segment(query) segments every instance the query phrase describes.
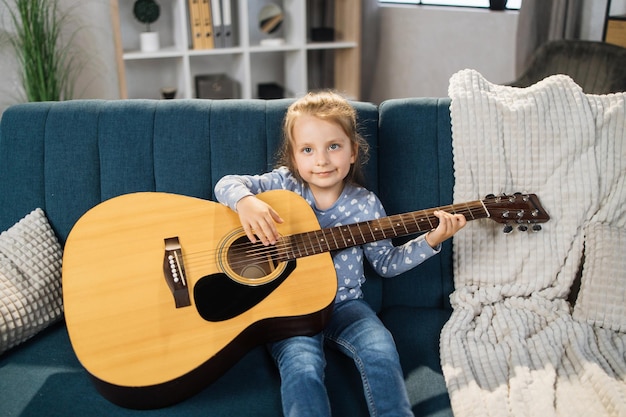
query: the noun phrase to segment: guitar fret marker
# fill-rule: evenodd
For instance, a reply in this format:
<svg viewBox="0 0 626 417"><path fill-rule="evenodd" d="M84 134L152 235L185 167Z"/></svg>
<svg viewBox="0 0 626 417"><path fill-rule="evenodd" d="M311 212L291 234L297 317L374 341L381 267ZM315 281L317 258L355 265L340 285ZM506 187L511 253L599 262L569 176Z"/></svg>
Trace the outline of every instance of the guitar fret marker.
<svg viewBox="0 0 626 417"><path fill-rule="evenodd" d="M350 242L353 242L354 241L354 237L353 235L350 227L346 227L346 230L349 232L351 237L347 240Z"/></svg>
<svg viewBox="0 0 626 417"><path fill-rule="evenodd" d="M320 252L324 252L325 250L322 245L324 242L323 231L321 230L316 233L316 237L319 234L323 235L322 236L320 239L318 236L318 243L320 248Z"/></svg>

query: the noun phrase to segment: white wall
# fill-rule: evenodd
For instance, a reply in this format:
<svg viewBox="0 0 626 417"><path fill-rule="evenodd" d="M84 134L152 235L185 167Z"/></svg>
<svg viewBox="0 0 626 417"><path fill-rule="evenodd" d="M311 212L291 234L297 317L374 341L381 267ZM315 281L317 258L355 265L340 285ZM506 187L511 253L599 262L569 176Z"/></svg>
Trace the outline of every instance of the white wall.
<svg viewBox="0 0 626 417"><path fill-rule="evenodd" d="M75 38L77 47L84 65L83 71L77 81L75 91L76 98L90 98L113 99L119 98L117 72L110 15L110 0L59 0L60 7L68 12L72 18L68 24L68 31L78 33ZM0 43L0 114L10 105L24 101L20 85L20 79L11 47L5 43ZM0 33L5 33L12 28L4 3L0 0ZM10 5L14 0L7 0Z"/></svg>
<svg viewBox="0 0 626 417"><path fill-rule="evenodd" d="M610 15L625 15L626 13L626 0L612 0L611 2Z"/></svg>
<svg viewBox="0 0 626 417"><path fill-rule="evenodd" d="M477 69L490 81L496 83L506 83L515 80L515 53L517 34L518 11L499 12L479 9L427 6L386 5L380 7L380 34L372 90L363 94L376 104L386 99L421 96L428 97L446 97L449 79L455 72L467 68ZM582 12L579 36L583 39L601 41L607 0L582 0ZM626 14L626 0L611 0L611 14Z"/></svg>
<svg viewBox="0 0 626 417"><path fill-rule="evenodd" d="M449 79L455 72L467 68L477 69L489 80L496 83L504 83L514 80L515 48L518 12L509 11L499 12L483 9L425 6L386 5L380 8L380 36L374 81L371 93L366 95L374 102L378 103L386 99L422 96L429 97L446 97Z"/></svg>
<svg viewBox="0 0 626 417"><path fill-rule="evenodd" d="M387 5L380 7L379 38L371 91L366 94L369 100L377 103L389 98L424 96L438 97L446 96L449 77L457 71L466 68L473 68L481 72L492 82L505 83L514 80L514 62L518 12L511 11L503 12L448 7ZM74 23L75 27L81 27L78 43L88 64L78 83L76 93L79 98L115 99L119 97L117 74L110 15L109 0L60 0L61 5L74 7L73 14L79 16ZM0 114L8 105L19 102L19 78L13 65L11 52L6 45L0 45ZM581 31L581 37L585 39L601 40L606 1L584 0L584 6ZM626 14L626 0L612 0L611 14ZM0 31L7 28L8 17L0 1ZM363 50L373 46L363 44Z"/></svg>

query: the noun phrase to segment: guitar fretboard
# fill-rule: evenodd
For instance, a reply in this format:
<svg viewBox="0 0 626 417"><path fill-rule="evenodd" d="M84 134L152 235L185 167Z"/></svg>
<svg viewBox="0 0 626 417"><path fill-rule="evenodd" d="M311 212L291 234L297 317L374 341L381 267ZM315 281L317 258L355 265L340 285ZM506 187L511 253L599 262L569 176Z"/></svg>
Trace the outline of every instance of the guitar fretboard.
<svg viewBox="0 0 626 417"><path fill-rule="evenodd" d="M314 255L325 252L333 251L376 241L410 235L429 231L437 227L439 220L433 213L438 210L442 210L456 214L463 214L468 221L489 217L489 213L481 199L477 201L394 215L378 219L296 234L286 237L288 244L282 244L276 260L283 261Z"/></svg>

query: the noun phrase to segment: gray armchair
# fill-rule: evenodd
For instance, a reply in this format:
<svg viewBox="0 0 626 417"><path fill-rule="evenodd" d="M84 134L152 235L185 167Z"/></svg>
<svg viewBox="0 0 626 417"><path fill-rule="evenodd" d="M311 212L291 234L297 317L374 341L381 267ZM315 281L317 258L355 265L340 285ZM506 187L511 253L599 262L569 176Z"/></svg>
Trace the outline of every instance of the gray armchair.
<svg viewBox="0 0 626 417"><path fill-rule="evenodd" d="M537 49L529 65L520 77L509 85L517 87L527 87L551 75L558 74L567 74L582 88L585 93L594 94L603 94L626 91L626 48L602 42L575 40L558 40L548 42Z"/></svg>

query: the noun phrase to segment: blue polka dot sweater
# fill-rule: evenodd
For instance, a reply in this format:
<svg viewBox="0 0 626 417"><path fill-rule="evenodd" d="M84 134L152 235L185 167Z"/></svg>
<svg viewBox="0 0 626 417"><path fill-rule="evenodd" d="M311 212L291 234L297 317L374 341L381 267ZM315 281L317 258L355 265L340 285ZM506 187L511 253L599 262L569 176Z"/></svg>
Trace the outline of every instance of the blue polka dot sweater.
<svg viewBox="0 0 626 417"><path fill-rule="evenodd" d="M238 201L243 197L271 190L282 189L293 191L304 198L313 209L321 228L333 227L376 219L386 216L383 206L376 195L362 187L346 184L341 195L331 208L321 211L315 205L314 196L306 184L300 181L284 166L264 174L252 176L248 175L231 175L223 177L216 185L215 194L218 201L234 210ZM394 246L390 239L382 240L337 251L331 254L337 274L338 286L335 302L363 297L361 286L365 281L363 269L363 257L367 258L375 271L383 277L393 277L416 266L440 251L440 246L434 249L426 242L423 234L400 246Z"/></svg>

